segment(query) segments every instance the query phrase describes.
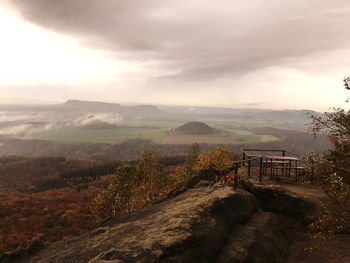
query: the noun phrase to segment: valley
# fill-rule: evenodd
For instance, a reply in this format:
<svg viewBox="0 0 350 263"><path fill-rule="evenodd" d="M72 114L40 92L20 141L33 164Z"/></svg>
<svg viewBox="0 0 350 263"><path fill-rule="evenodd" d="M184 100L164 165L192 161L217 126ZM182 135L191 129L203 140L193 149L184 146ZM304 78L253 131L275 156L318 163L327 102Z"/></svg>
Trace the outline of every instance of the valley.
<svg viewBox="0 0 350 263"><path fill-rule="evenodd" d="M105 154L107 148L112 148L125 143L146 141L158 148L173 148L171 155L182 155L187 152L176 148L185 148L194 143L209 145L227 145L236 149L250 145L262 144L285 148L291 147L300 152L304 152L308 150L321 151L328 146L328 142L322 138L315 138L308 131L306 125L310 114L320 114L311 111L303 110L289 110L285 111L250 109L236 109L224 108L141 105L131 106L125 106L118 104L101 102L69 100L65 103L46 105L0 105L0 154L6 155L16 154L30 152L32 156L45 155L59 155L70 156L70 152L77 150L82 154ZM192 122L199 122L213 128L216 132L203 134L200 129L194 134L178 131L179 127ZM314 148L304 150L305 140ZM13 147L7 147L9 141L16 142ZM305 138L303 142L299 143L299 138ZM50 145L51 150L46 149ZM126 159L130 157L122 157Z"/></svg>
<svg viewBox="0 0 350 263"><path fill-rule="evenodd" d="M194 175L196 169L206 169L208 161L216 165L218 160L225 160L218 169L232 166L233 160L239 160L242 148L258 148L285 149L302 155L309 151L320 152L330 146L327 138L320 136L316 138L306 130L302 124L307 122L307 111L285 111L247 110L216 108L193 108L154 106L124 106L117 104L83 101L67 101L66 103L54 105L0 105L0 216L0 227L5 230L0 230L0 262L7 262L6 255L22 254L26 247L40 240L48 244L79 233L90 231L99 227L99 223L111 216L105 215L104 200L97 201L112 186L119 169L129 169L122 180L128 180L125 185L136 184L133 193L136 199L132 202L131 211L148 208L154 201L161 200ZM156 174L160 177L155 181L162 181L153 190L149 188L149 176ZM198 146L196 163L189 163L191 153ZM120 206L115 215L124 216L129 210ZM140 160L152 152L157 155L144 162ZM153 169L148 174L143 174L147 169ZM94 204L103 206L94 209ZM143 168L137 168L141 163ZM227 179L228 186L231 179Z"/></svg>

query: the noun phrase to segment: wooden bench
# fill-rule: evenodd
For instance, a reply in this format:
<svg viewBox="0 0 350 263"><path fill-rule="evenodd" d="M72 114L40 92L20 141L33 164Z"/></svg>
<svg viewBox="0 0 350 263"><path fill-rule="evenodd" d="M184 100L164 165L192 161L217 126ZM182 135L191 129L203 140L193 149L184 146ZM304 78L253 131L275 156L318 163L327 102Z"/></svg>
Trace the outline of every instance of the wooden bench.
<svg viewBox="0 0 350 263"><path fill-rule="evenodd" d="M300 179L300 177L302 177L302 181L304 184L305 171L305 167L303 166L272 166L271 169L271 179L276 179L278 175L278 170L282 170L281 171L283 174L286 170L289 178L290 172L292 169L293 171L294 169L296 178L295 181L299 181Z"/></svg>
<svg viewBox="0 0 350 263"><path fill-rule="evenodd" d="M272 179L272 175L273 171L272 168L274 167L289 166L290 162L288 161L277 161L271 160L273 161L269 160L271 161L263 161L263 174L266 175L267 175L267 171L270 167L271 171L271 173L270 174Z"/></svg>

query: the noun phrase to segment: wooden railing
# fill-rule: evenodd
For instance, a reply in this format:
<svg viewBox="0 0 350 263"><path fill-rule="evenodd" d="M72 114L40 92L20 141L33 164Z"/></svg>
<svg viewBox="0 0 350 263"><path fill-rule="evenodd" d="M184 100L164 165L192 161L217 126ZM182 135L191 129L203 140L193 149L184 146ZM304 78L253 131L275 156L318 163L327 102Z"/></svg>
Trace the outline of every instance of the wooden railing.
<svg viewBox="0 0 350 263"><path fill-rule="evenodd" d="M245 156L252 157L259 157L262 155L253 155L249 153L249 151L262 152L281 152L282 156L286 156L285 155L287 151L286 150L276 149L242 149L242 154L243 154L242 158L244 161L245 157Z"/></svg>
<svg viewBox="0 0 350 263"><path fill-rule="evenodd" d="M281 156L286 156L286 154L289 154L298 157L302 158L303 156L300 155L293 152L287 151L288 150L278 149L242 149L242 159L246 159L243 157L247 156L250 157L254 156L255 157L261 156L260 154L256 155L248 153L250 152L248 151L263 152L280 152L281 154Z"/></svg>
<svg viewBox="0 0 350 263"><path fill-rule="evenodd" d="M248 178L250 177L251 167L251 161L257 160L260 158L256 157L253 157L255 158L251 158L238 161L234 162L233 166L226 172L226 174L233 171L234 173L234 187L235 189L238 185L238 169L245 166L246 163L248 166Z"/></svg>
<svg viewBox="0 0 350 263"><path fill-rule="evenodd" d="M225 175L233 171L234 175L234 187L236 188L238 185L238 169L247 166L248 170L247 177L249 178L251 174L251 169L252 165L251 165L253 161L258 161L259 173L259 182L261 183L262 181L263 173L264 155L258 155L250 154L249 151L262 152L280 152L281 156L285 157L286 155L287 154L302 158L302 156L298 154L284 150L268 149L242 149L242 159L238 161L234 162L233 166L223 173Z"/></svg>
<svg viewBox="0 0 350 263"><path fill-rule="evenodd" d="M288 151L286 151L284 152L294 156L301 158L304 158L304 156Z"/></svg>
<svg viewBox="0 0 350 263"><path fill-rule="evenodd" d="M267 155L263 153L265 152L265 153L269 152L280 153L280 156L285 157L286 157L286 155L292 156L300 158L301 159L297 161L303 161L303 156L283 149L250 149L244 148L246 149L242 149L242 161L246 163L245 160L247 160L248 161L248 176L250 176L251 162L251 160L259 160L259 180L260 184L262 181L263 171L264 161L265 155L267 158ZM258 152L256 153L251 153L253 152ZM258 153L262 152L261 153L261 154Z"/></svg>

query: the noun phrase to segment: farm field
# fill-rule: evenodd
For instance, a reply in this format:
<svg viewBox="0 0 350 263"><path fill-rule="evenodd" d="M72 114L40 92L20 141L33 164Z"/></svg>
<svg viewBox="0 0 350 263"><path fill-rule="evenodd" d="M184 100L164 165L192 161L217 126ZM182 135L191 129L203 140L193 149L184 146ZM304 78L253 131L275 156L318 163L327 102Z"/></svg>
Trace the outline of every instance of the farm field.
<svg viewBox="0 0 350 263"><path fill-rule="evenodd" d="M103 143L118 144L126 141L126 140L138 138L145 139L150 139L156 143L160 143L163 139L165 137L166 133L164 129L153 129L130 127L119 127L121 128L105 129L92 129L74 128L70 128L54 130L49 130L31 134L26 138L33 139L50 140L68 143L88 142L93 143Z"/></svg>
<svg viewBox="0 0 350 263"><path fill-rule="evenodd" d="M207 135L186 135L174 133L167 136L163 139L162 144L187 144L198 143L219 144L230 144L234 142L228 137L225 137L219 134Z"/></svg>
<svg viewBox="0 0 350 263"><path fill-rule="evenodd" d="M57 141L67 143L78 143L82 142L119 144L128 140L137 138L144 139L149 139L158 144L188 144L197 143L220 144L256 143L280 140L277 136L254 134L253 132L245 130L235 130L231 129L223 131L219 133L206 135L187 135L172 131L170 132L164 128L128 127L118 127L120 128L106 129L93 129L71 128L43 131L31 134L26 137L29 139L36 139Z"/></svg>
<svg viewBox="0 0 350 263"><path fill-rule="evenodd" d="M158 121L132 120L123 120L118 123L122 126L135 127L135 128L148 127L170 128L174 128L178 127L183 124L183 122L171 121Z"/></svg>
<svg viewBox="0 0 350 263"><path fill-rule="evenodd" d="M263 134L263 135L258 134L254 134L253 132L245 130L228 130L228 132L230 135L230 139L241 141L248 143L258 143L274 141L279 140L279 138L273 135L267 135Z"/></svg>
<svg viewBox="0 0 350 263"><path fill-rule="evenodd" d="M187 135L176 133L176 132L168 134L162 141L163 144L188 144L197 143L220 144L232 144L245 143L247 144L252 143L256 143L274 141L279 140L279 138L275 136L271 135L263 135L255 134L249 131L245 130L227 130L216 134L204 135Z"/></svg>

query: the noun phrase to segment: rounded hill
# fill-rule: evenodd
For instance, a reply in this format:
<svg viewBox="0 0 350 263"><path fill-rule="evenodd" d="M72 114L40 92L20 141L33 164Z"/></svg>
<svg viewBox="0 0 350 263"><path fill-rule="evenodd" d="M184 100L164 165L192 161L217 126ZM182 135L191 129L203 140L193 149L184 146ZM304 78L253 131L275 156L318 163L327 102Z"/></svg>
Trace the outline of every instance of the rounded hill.
<svg viewBox="0 0 350 263"><path fill-rule="evenodd" d="M184 134L204 135L207 134L213 134L217 132L213 127L211 127L205 123L197 121L191 121L177 128L176 131L180 132Z"/></svg>

